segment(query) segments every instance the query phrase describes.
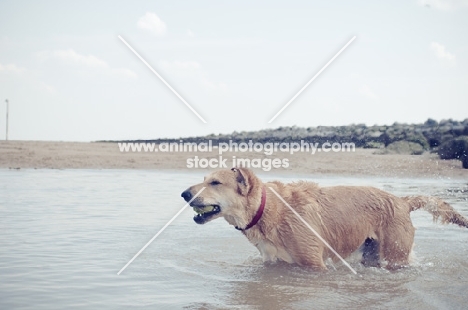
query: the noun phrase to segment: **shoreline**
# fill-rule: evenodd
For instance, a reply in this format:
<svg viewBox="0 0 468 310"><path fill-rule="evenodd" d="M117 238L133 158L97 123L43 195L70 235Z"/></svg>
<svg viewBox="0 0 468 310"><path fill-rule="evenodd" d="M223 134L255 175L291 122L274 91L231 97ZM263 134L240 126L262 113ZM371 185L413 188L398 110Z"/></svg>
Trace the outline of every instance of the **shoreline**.
<svg viewBox="0 0 468 310"><path fill-rule="evenodd" d="M187 159L196 156L211 159L219 157L217 150L210 152L120 152L117 143L107 142L58 142L36 141L0 141L0 169L140 169L205 171L214 169L193 169L187 168ZM269 172L258 168L252 170L264 173L313 175L369 176L415 178L461 178L468 179L468 169L463 169L461 161L457 160L440 160L436 154L425 153L420 155L386 154L375 154L376 149L368 149L356 148L355 152L335 152L309 154L300 152L292 155L280 152L269 156L262 153L248 152L228 152L221 154L226 160L227 168L231 167L232 157L243 158L251 160L256 159L260 161L277 158L288 161L289 165L285 168L272 168Z"/></svg>

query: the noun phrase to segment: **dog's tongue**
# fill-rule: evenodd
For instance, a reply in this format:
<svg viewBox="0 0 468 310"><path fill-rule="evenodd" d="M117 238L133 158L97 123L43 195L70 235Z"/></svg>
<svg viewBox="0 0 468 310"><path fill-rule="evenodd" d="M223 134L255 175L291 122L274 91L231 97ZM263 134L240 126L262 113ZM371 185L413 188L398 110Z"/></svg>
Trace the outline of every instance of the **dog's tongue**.
<svg viewBox="0 0 468 310"><path fill-rule="evenodd" d="M214 207L215 206L206 206L202 207L193 207L194 211L199 214L201 214L213 211Z"/></svg>

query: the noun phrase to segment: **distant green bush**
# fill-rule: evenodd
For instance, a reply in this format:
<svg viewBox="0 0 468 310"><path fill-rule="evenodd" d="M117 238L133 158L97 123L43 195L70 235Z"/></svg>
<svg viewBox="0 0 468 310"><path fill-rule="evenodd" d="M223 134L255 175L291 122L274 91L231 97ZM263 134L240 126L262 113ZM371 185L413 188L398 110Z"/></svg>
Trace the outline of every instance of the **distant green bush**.
<svg viewBox="0 0 468 310"><path fill-rule="evenodd" d="M380 149L385 147L386 146L382 143L373 141L369 141L364 144L363 148L376 149Z"/></svg>
<svg viewBox="0 0 468 310"><path fill-rule="evenodd" d="M457 159L462 160L463 168L468 169L468 136L462 136L457 138L449 140L441 144L439 148L438 153L441 159Z"/></svg>
<svg viewBox="0 0 468 310"><path fill-rule="evenodd" d="M405 140L409 142L417 143L417 144L421 145L424 150L428 150L430 147L430 146L425 136L420 133L415 133L413 134L408 134Z"/></svg>
<svg viewBox="0 0 468 310"><path fill-rule="evenodd" d="M402 141L397 141L390 144L384 149L379 152L376 153L379 154L400 154L419 155L423 154L424 150L424 149L421 144L418 143L405 141L401 140Z"/></svg>
<svg viewBox="0 0 468 310"><path fill-rule="evenodd" d="M398 141L393 143L386 147L391 151L401 154L420 155L424 152L424 148L420 143L407 141Z"/></svg>

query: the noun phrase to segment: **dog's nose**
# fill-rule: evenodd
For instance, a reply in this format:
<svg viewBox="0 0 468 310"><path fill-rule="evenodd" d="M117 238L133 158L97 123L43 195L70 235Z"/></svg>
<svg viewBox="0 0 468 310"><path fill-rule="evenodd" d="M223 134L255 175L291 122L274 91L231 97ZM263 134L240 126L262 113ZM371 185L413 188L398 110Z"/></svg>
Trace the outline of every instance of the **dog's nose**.
<svg viewBox="0 0 468 310"><path fill-rule="evenodd" d="M189 189L187 190L185 190L181 195L184 199L184 200L188 202L192 197L192 195Z"/></svg>

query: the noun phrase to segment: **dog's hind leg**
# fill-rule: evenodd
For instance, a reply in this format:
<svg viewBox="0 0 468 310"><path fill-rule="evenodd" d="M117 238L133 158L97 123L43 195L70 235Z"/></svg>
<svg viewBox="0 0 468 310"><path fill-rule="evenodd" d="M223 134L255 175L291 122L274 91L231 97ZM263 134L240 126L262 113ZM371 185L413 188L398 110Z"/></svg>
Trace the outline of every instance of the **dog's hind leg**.
<svg viewBox="0 0 468 310"><path fill-rule="evenodd" d="M363 251L361 263L365 266L368 267L380 267L380 243L375 239L371 238L367 238L364 243L361 247L362 253Z"/></svg>
<svg viewBox="0 0 468 310"><path fill-rule="evenodd" d="M380 245L380 253L381 259L388 261L386 268L392 270L398 269L409 265L409 259L413 246L415 230L410 222L405 224L395 225L388 227L384 234L384 238Z"/></svg>

